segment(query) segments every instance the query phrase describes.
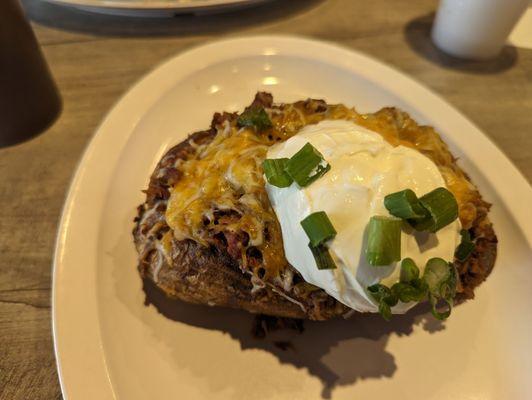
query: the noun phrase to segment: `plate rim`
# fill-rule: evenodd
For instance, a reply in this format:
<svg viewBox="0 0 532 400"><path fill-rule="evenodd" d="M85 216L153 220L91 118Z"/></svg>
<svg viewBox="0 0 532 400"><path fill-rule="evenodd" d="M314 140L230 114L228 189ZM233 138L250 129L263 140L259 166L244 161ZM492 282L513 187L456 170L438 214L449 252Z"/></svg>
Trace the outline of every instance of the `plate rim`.
<svg viewBox="0 0 532 400"><path fill-rule="evenodd" d="M265 2L270 0L196 0L197 5L192 3L185 4L180 0L167 0L169 1L160 0L147 2L146 0L132 0L128 1L120 0L42 0L50 3L60 5L79 8L96 9L132 10L147 11L164 10L168 11L175 10L180 12L184 12L204 10L218 8L249 6Z"/></svg>
<svg viewBox="0 0 532 400"><path fill-rule="evenodd" d="M140 79L120 98L106 115L90 140L79 162L70 184L61 215L54 252L52 282L52 329L56 362L61 390L66 399L74 392L73 383L66 381L64 366L72 360L72 348L65 350L65 336L74 329L70 325L63 326L58 316L71 306L60 301L61 289L58 282L64 277L64 256L67 249L72 215L77 205L79 192L90 176L88 166L105 134L113 125L126 122L127 130L123 125L119 135L114 131L115 140L121 140L122 146L113 150L120 154L138 121L123 118L129 107L140 107L143 111L139 115L143 116L159 98L164 88L165 76L172 72L175 83L187 73L186 64L214 50L226 49L224 56L217 59L219 62L244 56L273 55L303 56L314 61L325 61L336 67L345 68L363 75L358 69L366 67L365 78L375 78L383 87L390 88L406 85L411 91L408 98L419 95L425 104L437 105L438 110L453 116L455 125L467 128L481 143L478 153L490 152L495 158L488 173L490 185L506 206L529 245L532 239L532 227L525 225L528 210L523 201L519 204L515 199L532 199L532 189L522 174L492 141L462 113L433 91L402 72L361 52L329 42L295 36L277 35L258 35L260 36L237 37L209 42L177 54L160 64ZM91 328L86 325L87 331L94 335L90 346L85 343L73 352L95 355L92 351L101 351L97 355L98 359L84 366L85 370L98 375L98 384L106 386L89 390L98 390L98 399L114 398L113 387L106 371L95 371L98 367L105 368L104 352L101 346L101 335L98 317ZM95 295L89 308L89 302L83 304L86 312L97 318L97 300ZM504 187L509 178L518 185L513 187L510 195L499 190ZM76 391L80 398L87 398L87 385ZM506 171L503 178L489 173L502 168ZM469 155L472 164L479 165L478 158ZM356 68L352 66L352 60L363 61ZM379 80L378 73L385 73L387 78ZM181 75L176 73L176 67L182 68ZM137 98L142 92L142 102ZM95 269L86 273L96 274ZM461 143L454 141L459 149ZM204 65L211 65L204 61Z"/></svg>

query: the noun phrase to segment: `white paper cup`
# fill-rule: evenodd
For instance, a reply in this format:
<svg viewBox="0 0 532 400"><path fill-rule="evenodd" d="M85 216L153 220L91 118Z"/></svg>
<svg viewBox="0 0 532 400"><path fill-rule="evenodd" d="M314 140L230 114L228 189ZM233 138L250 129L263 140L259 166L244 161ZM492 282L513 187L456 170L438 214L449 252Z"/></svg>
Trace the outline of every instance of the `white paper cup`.
<svg viewBox="0 0 532 400"><path fill-rule="evenodd" d="M528 5L528 0L441 0L432 30L432 39L436 46L445 52L457 57L471 59L486 59L494 57L499 54L507 39L512 29Z"/></svg>

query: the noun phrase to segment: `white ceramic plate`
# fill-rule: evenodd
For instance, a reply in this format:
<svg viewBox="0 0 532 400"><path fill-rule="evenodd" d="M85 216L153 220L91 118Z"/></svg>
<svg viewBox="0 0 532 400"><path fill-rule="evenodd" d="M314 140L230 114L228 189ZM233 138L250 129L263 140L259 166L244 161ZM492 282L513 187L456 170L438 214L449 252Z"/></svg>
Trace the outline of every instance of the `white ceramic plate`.
<svg viewBox="0 0 532 400"><path fill-rule="evenodd" d="M377 399L532 399L532 348L529 335L532 330L531 216L532 189L502 153L468 120L439 97L406 76L363 55L332 45L303 39L283 37L255 37L223 41L196 48L171 59L142 80L115 106L95 134L78 168L65 205L56 248L53 290L53 321L55 345L62 388L66 399L213 399ZM144 200L140 189L146 188L150 172L164 152L191 132L208 127L213 111L237 111L249 103L257 90L271 91L277 101L290 102L310 96L357 106L360 111L369 111L393 104L408 111L419 121L436 126L486 198L493 203L492 217L500 241L498 262L490 278L477 291L477 299L456 307L447 323L441 325L417 310L385 324L378 316L358 316L351 320L306 324L306 331L289 339L294 347L283 351L273 344L274 337L261 340L250 337L251 317L245 312L179 304L162 316L153 305L144 307L144 295L136 269L136 256L130 233L136 206Z"/></svg>
<svg viewBox="0 0 532 400"><path fill-rule="evenodd" d="M190 13L201 14L227 11L233 9L249 7L269 0L43 0L53 3L76 8L87 11L105 14L145 17L170 17L180 14L185 14Z"/></svg>

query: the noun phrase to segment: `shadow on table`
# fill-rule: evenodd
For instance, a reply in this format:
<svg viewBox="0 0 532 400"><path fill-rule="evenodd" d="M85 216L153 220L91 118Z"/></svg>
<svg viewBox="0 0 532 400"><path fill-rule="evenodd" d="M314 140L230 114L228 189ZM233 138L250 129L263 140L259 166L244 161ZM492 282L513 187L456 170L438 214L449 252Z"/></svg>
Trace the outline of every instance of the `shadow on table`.
<svg viewBox="0 0 532 400"><path fill-rule="evenodd" d="M515 47L506 45L496 58L484 61L478 61L466 60L454 57L447 54L438 49L433 43L430 36L431 29L435 14L432 13L412 20L405 26L404 33L407 42L413 50L429 61L447 68L459 70L472 73L493 74L504 71L512 67L517 61L518 55Z"/></svg>
<svg viewBox="0 0 532 400"><path fill-rule="evenodd" d="M420 324L424 330L434 333L446 327L431 316L427 309L420 306L403 316L394 318L391 322L386 322L378 315L356 315L349 319L341 319L324 322L305 322L304 332L290 329L271 331L261 339L252 333L256 325L251 314L237 310L188 304L175 300L169 299L149 281L143 281L143 289L146 295L146 305L152 304L165 317L191 326L220 331L239 341L241 349L260 349L274 354L281 363L287 363L299 368L303 368L322 382L322 398L329 399L335 387L352 384L364 379L378 379L391 377L397 369L394 356L385 350L390 334L401 336L412 334L414 326Z"/></svg>
<svg viewBox="0 0 532 400"><path fill-rule="evenodd" d="M176 14L173 18L133 17L107 15L88 12L69 7L48 3L41 0L22 0L27 16L33 21L46 26L64 30L97 35L137 37L150 36L183 36L197 34L207 34L220 33L246 27L256 26L270 21L281 20L296 14L301 13L322 3L325 0L276 0L242 9L222 12L197 15L193 14Z"/></svg>

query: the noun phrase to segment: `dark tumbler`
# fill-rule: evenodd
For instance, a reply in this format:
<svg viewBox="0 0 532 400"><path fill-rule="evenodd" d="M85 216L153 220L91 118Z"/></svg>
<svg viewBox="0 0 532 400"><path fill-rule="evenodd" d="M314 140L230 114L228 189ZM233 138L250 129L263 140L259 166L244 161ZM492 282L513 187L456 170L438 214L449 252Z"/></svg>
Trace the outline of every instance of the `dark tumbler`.
<svg viewBox="0 0 532 400"><path fill-rule="evenodd" d="M19 0L0 0L0 148L24 141L45 130L57 117L61 108L61 103L58 91L39 47L33 32L25 16Z"/></svg>

